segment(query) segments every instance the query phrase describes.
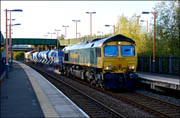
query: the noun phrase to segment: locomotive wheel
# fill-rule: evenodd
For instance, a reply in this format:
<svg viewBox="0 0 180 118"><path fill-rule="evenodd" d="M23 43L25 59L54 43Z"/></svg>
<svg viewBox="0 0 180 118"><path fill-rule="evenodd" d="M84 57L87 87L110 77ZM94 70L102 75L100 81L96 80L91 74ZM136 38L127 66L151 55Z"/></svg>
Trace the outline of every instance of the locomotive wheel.
<svg viewBox="0 0 180 118"><path fill-rule="evenodd" d="M94 74L92 72L89 77L90 83L92 85L96 85L96 79Z"/></svg>
<svg viewBox="0 0 180 118"><path fill-rule="evenodd" d="M70 72L67 70L66 69L67 77L71 78L70 77Z"/></svg>
<svg viewBox="0 0 180 118"><path fill-rule="evenodd" d="M61 70L61 75L64 75L65 74L63 70Z"/></svg>
<svg viewBox="0 0 180 118"><path fill-rule="evenodd" d="M81 73L81 79L84 80L85 78L83 70Z"/></svg>
<svg viewBox="0 0 180 118"><path fill-rule="evenodd" d="M104 81L101 73L98 73L96 77L97 77L97 83L100 88L105 88L104 83Z"/></svg>
<svg viewBox="0 0 180 118"><path fill-rule="evenodd" d="M101 78L100 81L99 79L97 83L100 88L106 88L104 86L104 82Z"/></svg>
<svg viewBox="0 0 180 118"><path fill-rule="evenodd" d="M91 82L90 81L91 85L96 85L96 82L94 77Z"/></svg>

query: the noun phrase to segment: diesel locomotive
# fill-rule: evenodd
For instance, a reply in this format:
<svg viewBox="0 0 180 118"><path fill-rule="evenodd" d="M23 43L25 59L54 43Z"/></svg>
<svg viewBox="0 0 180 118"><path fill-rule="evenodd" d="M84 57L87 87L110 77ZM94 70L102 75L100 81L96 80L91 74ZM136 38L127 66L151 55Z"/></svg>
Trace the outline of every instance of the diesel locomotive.
<svg viewBox="0 0 180 118"><path fill-rule="evenodd" d="M105 88L104 87L109 89L114 88L127 88L131 87L136 80L137 77L135 73L136 72L137 62L137 56L135 48L135 42L131 39L122 35L117 35L113 36L101 39L96 39L91 41L83 42L70 46L68 46L63 49L64 55L63 57L64 69L68 76L75 76L88 81L92 84L94 84L103 88Z"/></svg>
<svg viewBox="0 0 180 118"><path fill-rule="evenodd" d="M118 88L128 88L133 87L134 83L137 79L136 71L137 63L137 54L135 49L136 45L134 41L132 39L125 36L118 34L120 35L115 35L110 37L104 38L100 38L83 42L78 43L70 46L65 47L62 51L58 50L56 50L36 52L32 54L33 56L32 61L36 61L36 63L42 63L56 66L56 68L58 67L61 74L64 74L70 77L77 77L83 80L90 82L90 83L100 87L109 89Z"/></svg>

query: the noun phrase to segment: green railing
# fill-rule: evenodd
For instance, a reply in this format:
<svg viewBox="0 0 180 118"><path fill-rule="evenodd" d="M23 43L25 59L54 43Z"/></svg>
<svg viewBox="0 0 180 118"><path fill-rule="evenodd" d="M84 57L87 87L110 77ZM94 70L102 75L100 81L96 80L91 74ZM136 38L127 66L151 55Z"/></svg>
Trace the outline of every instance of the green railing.
<svg viewBox="0 0 180 118"><path fill-rule="evenodd" d="M57 41L57 39L47 39L33 38L12 38L12 44L15 45L56 45Z"/></svg>
<svg viewBox="0 0 180 118"><path fill-rule="evenodd" d="M63 40L61 39L59 40L60 46L64 46L71 45L81 42L90 40L87 38L82 38L80 39L66 39L68 40L64 39Z"/></svg>
<svg viewBox="0 0 180 118"><path fill-rule="evenodd" d="M180 57L170 56L165 57L161 56L156 56L155 68L153 68L153 57L151 56L138 56L138 65L137 69L138 71L147 72L151 72L160 73L169 74L180 75Z"/></svg>

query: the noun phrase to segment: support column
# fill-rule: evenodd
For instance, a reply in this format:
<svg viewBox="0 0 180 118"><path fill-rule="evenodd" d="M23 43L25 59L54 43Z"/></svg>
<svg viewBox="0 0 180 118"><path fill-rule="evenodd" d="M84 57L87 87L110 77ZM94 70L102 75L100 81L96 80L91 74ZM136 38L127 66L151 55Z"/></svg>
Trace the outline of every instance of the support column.
<svg viewBox="0 0 180 118"><path fill-rule="evenodd" d="M172 74L173 74L173 57L171 55L169 58L169 73Z"/></svg>
<svg viewBox="0 0 180 118"><path fill-rule="evenodd" d="M162 73L162 57L160 55L159 60L159 72Z"/></svg>

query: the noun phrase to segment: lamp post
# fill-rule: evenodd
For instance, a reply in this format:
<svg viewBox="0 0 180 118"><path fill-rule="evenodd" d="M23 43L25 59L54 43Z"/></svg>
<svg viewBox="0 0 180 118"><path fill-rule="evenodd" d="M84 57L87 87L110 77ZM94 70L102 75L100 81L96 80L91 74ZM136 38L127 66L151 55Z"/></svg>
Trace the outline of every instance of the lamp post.
<svg viewBox="0 0 180 118"><path fill-rule="evenodd" d="M46 38L49 36L47 35L42 35Z"/></svg>
<svg viewBox="0 0 180 118"><path fill-rule="evenodd" d="M57 33L53 32L48 32L48 34L51 34L51 38L52 40L52 35ZM53 46L51 45L50 44L50 48L53 49Z"/></svg>
<svg viewBox="0 0 180 118"><path fill-rule="evenodd" d="M96 14L96 12L87 12L85 13L90 14L90 38L92 38L92 14Z"/></svg>
<svg viewBox="0 0 180 118"><path fill-rule="evenodd" d="M80 22L80 20L73 20L71 21L76 22L76 41L77 39L77 22Z"/></svg>
<svg viewBox="0 0 180 118"><path fill-rule="evenodd" d="M59 44L58 39L59 35L59 31L62 31L59 29L60 30L55 29L56 32L57 30L57 50L59 48Z"/></svg>
<svg viewBox="0 0 180 118"><path fill-rule="evenodd" d="M137 24L139 24L139 20L141 16L140 14L139 16L135 16L137 19Z"/></svg>
<svg viewBox="0 0 180 118"><path fill-rule="evenodd" d="M103 32L101 31L97 31L97 33L101 33L102 35L103 38Z"/></svg>
<svg viewBox="0 0 180 118"><path fill-rule="evenodd" d="M105 25L105 27L111 27L109 26L113 27L113 33L115 36L115 25Z"/></svg>
<svg viewBox="0 0 180 118"><path fill-rule="evenodd" d="M14 34L10 31L12 31L11 27L14 26L22 25L19 23L15 24L11 24L11 19L10 22L9 29L10 27L9 34L9 51L11 55L10 65L12 66L12 61L13 57L12 50L12 38L11 34ZM11 12L10 11L10 13L11 13ZM11 15L10 16L11 18Z"/></svg>
<svg viewBox="0 0 180 118"><path fill-rule="evenodd" d="M51 34L51 38L52 40L52 35L57 33L53 32L48 32L48 34Z"/></svg>
<svg viewBox="0 0 180 118"><path fill-rule="evenodd" d="M9 35L9 40L11 40L11 12L20 12L24 11L20 9L15 9L11 10L5 9L6 25L6 76L8 79L8 68L9 64L8 59L9 61L8 48L9 48L8 43L8 12L10 12L10 23L9 28L10 32L9 30L10 37Z"/></svg>
<svg viewBox="0 0 180 118"><path fill-rule="evenodd" d="M146 29L148 33L148 20L140 20L140 22L146 22L147 24L146 25Z"/></svg>
<svg viewBox="0 0 180 118"><path fill-rule="evenodd" d="M153 42L153 72L155 72L155 42L156 34L155 30L157 29L155 29L156 23L156 12L142 12L142 14L148 14L152 13L154 16L154 29L153 33L154 31Z"/></svg>
<svg viewBox="0 0 180 118"><path fill-rule="evenodd" d="M7 20L7 16L8 18L7 14L8 10L6 8L5 12L6 20L6 76L8 79L8 64L9 66L8 60L9 56L8 55L8 47L9 49L8 42L8 34L7 36L8 31L7 26L8 25Z"/></svg>
<svg viewBox="0 0 180 118"><path fill-rule="evenodd" d="M65 38L67 34L66 33L66 28L70 26L66 25L67 26L64 25L61 27L65 27Z"/></svg>
<svg viewBox="0 0 180 118"><path fill-rule="evenodd" d="M22 10L20 9L16 9L12 10L8 10L10 13L10 17L9 21L10 19L9 30L9 42L10 48L9 46L10 50L11 51L9 51L11 56L10 63L11 67L12 65L12 61L13 57L12 50L12 44L11 33L12 35L11 30L11 26L13 26L22 25L20 23L14 24L11 25L11 21L14 21L16 19L11 19L11 12L22 12Z"/></svg>
<svg viewBox="0 0 180 118"><path fill-rule="evenodd" d="M79 39L81 37L81 33L80 32L76 33L79 34Z"/></svg>

